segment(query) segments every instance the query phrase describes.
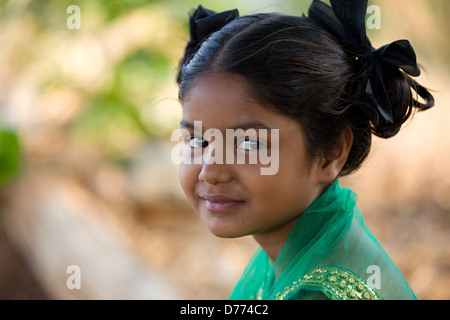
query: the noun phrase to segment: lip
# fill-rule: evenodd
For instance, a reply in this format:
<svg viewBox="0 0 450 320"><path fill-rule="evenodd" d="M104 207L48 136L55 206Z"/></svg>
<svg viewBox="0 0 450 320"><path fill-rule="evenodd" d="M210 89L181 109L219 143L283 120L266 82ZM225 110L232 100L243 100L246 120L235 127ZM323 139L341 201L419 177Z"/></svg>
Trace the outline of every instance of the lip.
<svg viewBox="0 0 450 320"><path fill-rule="evenodd" d="M200 195L200 199L205 202L205 205L208 211L218 213L224 213L230 211L239 207L245 203L245 201L235 199L226 195L218 194L206 194L201 196Z"/></svg>

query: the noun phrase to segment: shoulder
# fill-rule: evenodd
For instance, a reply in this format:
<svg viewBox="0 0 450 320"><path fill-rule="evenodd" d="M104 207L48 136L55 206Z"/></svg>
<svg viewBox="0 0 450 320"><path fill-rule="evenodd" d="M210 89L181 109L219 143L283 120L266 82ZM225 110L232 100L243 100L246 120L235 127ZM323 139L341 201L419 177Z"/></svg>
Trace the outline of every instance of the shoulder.
<svg viewBox="0 0 450 320"><path fill-rule="evenodd" d="M296 281L291 285L287 287L281 292L278 293L276 299L281 300L290 299L302 292L319 292L326 296L328 299L335 300L382 300L381 296L378 295L375 290L369 287L365 281L361 277L349 270L340 267L332 266L328 266L315 269L304 276L300 280Z"/></svg>

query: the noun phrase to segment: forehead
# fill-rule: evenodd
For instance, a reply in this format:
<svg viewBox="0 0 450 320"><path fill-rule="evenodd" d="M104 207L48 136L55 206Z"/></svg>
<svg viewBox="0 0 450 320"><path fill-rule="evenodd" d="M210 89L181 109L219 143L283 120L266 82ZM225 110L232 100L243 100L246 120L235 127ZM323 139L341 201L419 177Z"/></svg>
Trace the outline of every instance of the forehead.
<svg viewBox="0 0 450 320"><path fill-rule="evenodd" d="M195 84L190 88L183 100L183 122L188 123L192 123L195 121L202 121L204 127L223 129L237 127L240 123L257 122L261 122L275 130L282 125L283 121L289 121L290 119L275 113L266 108L252 97L249 92L249 85L246 79L241 76L230 73L223 72L214 74L208 74L197 79Z"/></svg>

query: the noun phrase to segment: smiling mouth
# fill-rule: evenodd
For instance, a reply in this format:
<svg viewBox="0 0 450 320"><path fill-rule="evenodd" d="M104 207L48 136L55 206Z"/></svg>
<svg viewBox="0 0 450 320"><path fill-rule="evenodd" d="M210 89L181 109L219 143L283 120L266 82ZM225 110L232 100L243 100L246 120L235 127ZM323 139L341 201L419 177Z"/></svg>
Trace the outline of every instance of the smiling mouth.
<svg viewBox="0 0 450 320"><path fill-rule="evenodd" d="M207 210L214 213L224 213L232 210L237 208L246 203L245 201L240 200L236 200L225 196L219 195L207 195L199 197L204 203Z"/></svg>

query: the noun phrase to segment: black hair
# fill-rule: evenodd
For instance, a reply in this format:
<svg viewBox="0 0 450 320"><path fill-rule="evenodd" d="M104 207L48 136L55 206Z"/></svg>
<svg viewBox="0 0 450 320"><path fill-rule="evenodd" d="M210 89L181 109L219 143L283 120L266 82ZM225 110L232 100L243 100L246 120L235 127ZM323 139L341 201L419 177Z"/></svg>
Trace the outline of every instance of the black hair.
<svg viewBox="0 0 450 320"><path fill-rule="evenodd" d="M291 16L275 13L268 13L243 16L232 21L203 41L200 47L195 50L186 50L178 73L179 95L181 102L194 84L195 80L206 73L229 72L243 76L248 82L251 95L264 106L298 121L305 135L308 151L312 157L327 156L327 152L339 143L343 132L350 126L353 133L353 142L349 155L340 175L346 175L360 167L371 148L372 134L387 139L397 134L404 122L412 115L414 110L426 110L435 104L431 95L426 95L425 101L421 103L413 91L420 93L423 88L404 72L391 66L383 66L385 86L393 111L393 124L370 120L363 108L373 108L353 98L351 91L357 75L354 65L354 57L341 46L336 39L313 20L306 17Z"/></svg>

